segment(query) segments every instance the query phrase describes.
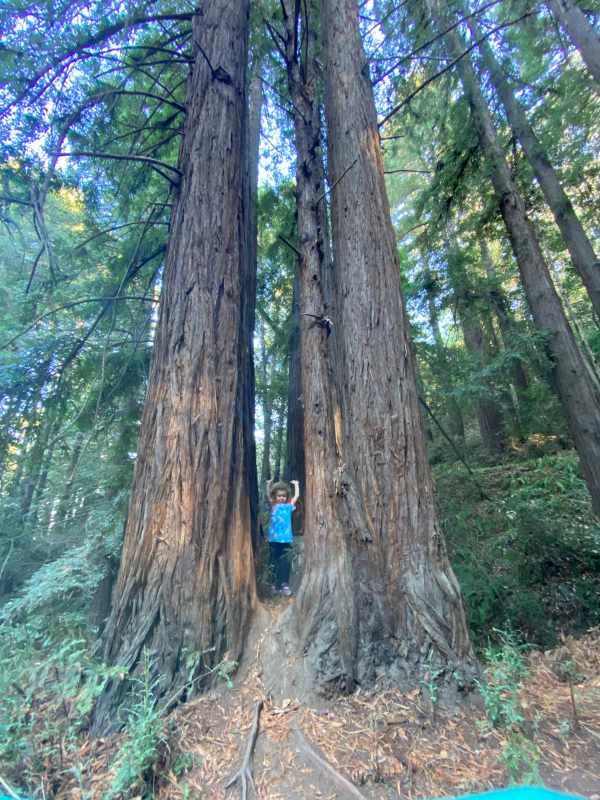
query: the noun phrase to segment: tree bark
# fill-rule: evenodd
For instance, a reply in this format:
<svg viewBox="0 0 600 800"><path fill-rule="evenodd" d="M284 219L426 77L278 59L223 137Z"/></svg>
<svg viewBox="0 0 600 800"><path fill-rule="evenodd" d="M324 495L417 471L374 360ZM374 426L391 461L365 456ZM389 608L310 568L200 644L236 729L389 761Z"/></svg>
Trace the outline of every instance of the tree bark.
<svg viewBox="0 0 600 800"><path fill-rule="evenodd" d="M397 683L415 684L432 662L443 666L448 676L455 666L468 671L471 652L460 590L449 565L434 506L432 479L427 460L417 396L412 350L407 334L407 322L400 291L399 264L384 179L373 93L359 33L357 0L323 0L321 25L325 38L325 106L328 129L328 161L332 200L332 224L338 309L343 339L342 385L343 461L338 467L338 488L349 508L342 536L315 536L307 550L303 586L311 587L314 608L321 605L324 610L308 648L316 665L327 664L331 676L333 653L338 653L340 678L344 685L369 684L384 676ZM335 608L335 615L327 614L327 602Z"/></svg>
<svg viewBox="0 0 600 800"><path fill-rule="evenodd" d="M300 265L298 264L294 278L292 306L292 329L290 335L288 349L288 360L289 364L286 441L286 466L284 475L287 481L295 480L299 481L302 500L297 506L293 518L294 532L304 531L304 500L306 492L305 472L304 425L304 404L302 390L302 352L301 343L299 301L300 287L299 283Z"/></svg>
<svg viewBox="0 0 600 800"><path fill-rule="evenodd" d="M560 230L574 266L586 288L597 315L600 319L600 262L572 204L562 186L560 180L545 151L528 120L525 111L517 100L513 89L504 75L501 65L498 63L488 42L483 40L480 29L472 18L468 24L474 38L480 42L479 47L484 64L499 95L510 125L521 144L533 170L548 205Z"/></svg>
<svg viewBox="0 0 600 800"><path fill-rule="evenodd" d="M304 573L294 608L296 625L313 680L319 688L352 689L356 670L356 618L353 599L351 557L341 494L341 419L335 380L335 327L332 333L317 321L329 313L327 305L331 275L328 259L326 218L323 197L325 187L321 149L321 127L319 107L315 92L317 72L315 60L318 45L314 20L318 13L315 2L310 7L310 25L305 16L300 21L300 6L286 0L283 4L288 85L294 109L294 126L297 156L296 169L297 225L299 252L298 275L302 397L304 414L303 429L305 458ZM299 40L300 26L305 30L304 51Z"/></svg>
<svg viewBox="0 0 600 800"><path fill-rule="evenodd" d="M518 192L494 128L490 112L485 103L471 62L468 56L459 61L457 67L478 134L480 146L487 162L490 176L536 326L547 334L547 345L554 367L556 388L579 456L583 475L590 492L594 510L600 515L600 385L597 377L578 346L551 278L533 227L527 215L523 199ZM446 34L451 57L456 58L463 52L462 42L454 31ZM446 28L446 21L431 2L432 15L438 19L438 28Z"/></svg>
<svg viewBox="0 0 600 800"><path fill-rule="evenodd" d="M491 360L493 354L485 333L478 303L478 296L459 253L452 249L451 243L447 241L448 276L455 296L455 305L461 325L465 347L477 372L481 373ZM477 416L481 439L484 448L491 457L499 457L505 447L502 413L494 397L494 388L488 380L475 375L477 382L482 384L486 391L478 394L476 401Z"/></svg>
<svg viewBox="0 0 600 800"><path fill-rule="evenodd" d="M261 462L260 485L260 492L263 492L267 480L271 479L271 447L273 420L272 388L269 384L268 363L269 354L266 348L264 322L261 318L259 324L259 330L261 357L260 369L261 373L262 389L261 396L263 419L263 442Z"/></svg>
<svg viewBox="0 0 600 800"><path fill-rule="evenodd" d="M479 245L484 268L491 287L489 291L489 300L499 326L501 343L504 348L510 347L511 339L514 332L515 324L510 314L508 302L498 277L485 239L479 238ZM529 380L525 366L521 359L515 359L513 363L513 379L516 390L525 391L529 385Z"/></svg>
<svg viewBox="0 0 600 800"><path fill-rule="evenodd" d="M259 545L258 531L259 496L255 434L255 403L256 387L253 343L256 317L257 249L257 203L259 155L263 93L260 72L261 66L259 61L253 65L251 78L249 82L246 124L246 171L245 175L247 238L244 285L242 296L245 334L243 338L244 350L242 358L247 371L244 398L244 452L250 502L251 537L255 554Z"/></svg>
<svg viewBox="0 0 600 800"><path fill-rule="evenodd" d="M275 405L277 413L277 423L275 443L275 452L274 475L275 481L280 481L283 473L283 465L284 449L283 445L284 433L286 425L285 419L286 415L285 402L281 397Z"/></svg>
<svg viewBox="0 0 600 800"><path fill-rule="evenodd" d="M580 54L589 71L600 87L600 39L583 12L572 0L548 0L548 6L562 27L565 28Z"/></svg>
<svg viewBox="0 0 600 800"><path fill-rule="evenodd" d="M68 512L71 502L74 483L84 441L84 433L79 430L76 436L66 477L64 488L60 498L54 521L54 525L61 529Z"/></svg>
<svg viewBox="0 0 600 800"><path fill-rule="evenodd" d="M504 435L501 410L492 398L490 388L490 395L478 397L476 402L478 423L483 446L489 455L497 457L501 455L504 450ZM480 372L487 364L488 360L482 323L476 311L467 307L463 299L457 298L458 313L462 327L465 346Z"/></svg>
<svg viewBox="0 0 600 800"><path fill-rule="evenodd" d="M244 205L245 76L248 27L247 0L234 3L213 0L193 17L194 64L188 82L186 121L179 164L183 176L173 208L159 319L119 573L113 594L113 605L104 636L104 659L120 666L130 675L138 670L145 647L152 653L158 696L192 692L186 658L190 653L198 657L194 689L223 658L238 662L255 598L248 477L245 458L244 405L246 401L248 320L241 303L247 277L247 223ZM96 731L112 726L114 708L128 688L128 681L113 681L99 700L93 717Z"/></svg>

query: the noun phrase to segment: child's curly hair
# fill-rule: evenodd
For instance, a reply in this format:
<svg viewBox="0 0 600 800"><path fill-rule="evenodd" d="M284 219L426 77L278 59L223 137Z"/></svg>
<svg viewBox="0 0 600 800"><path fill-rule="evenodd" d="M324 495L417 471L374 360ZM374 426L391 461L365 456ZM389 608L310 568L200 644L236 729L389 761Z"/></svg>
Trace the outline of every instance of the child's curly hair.
<svg viewBox="0 0 600 800"><path fill-rule="evenodd" d="M269 493L269 500L273 499L278 491L285 491L288 501L291 496L291 492L290 487L288 483L284 481L279 481L271 485Z"/></svg>

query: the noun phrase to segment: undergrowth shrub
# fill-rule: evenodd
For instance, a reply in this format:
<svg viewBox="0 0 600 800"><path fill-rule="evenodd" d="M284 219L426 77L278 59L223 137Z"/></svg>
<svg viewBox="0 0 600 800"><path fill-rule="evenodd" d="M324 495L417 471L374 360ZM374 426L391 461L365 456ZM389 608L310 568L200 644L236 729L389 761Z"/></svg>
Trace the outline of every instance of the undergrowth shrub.
<svg viewBox="0 0 600 800"><path fill-rule="evenodd" d="M149 653L145 650L143 656L143 669L141 677L133 679L134 687L131 700L127 708L126 739L118 751L114 778L104 800L111 800L115 798L128 796L133 792L151 790L154 777L154 768L159 758L161 745L164 741L162 720L156 702L154 690L159 678L152 678L152 667Z"/></svg>
<svg viewBox="0 0 600 800"><path fill-rule="evenodd" d="M120 669L101 665L92 656L85 622L80 612L57 614L52 621L41 615L31 615L25 622L10 622L5 619L0 626L0 759L13 783L28 791L44 786L50 795L62 781L67 766L77 761L77 751L80 745L80 734L87 724L88 716L94 702L108 681L119 674Z"/></svg>
<svg viewBox="0 0 600 800"><path fill-rule="evenodd" d="M576 455L568 453L475 470L476 477L489 499L482 499L480 490L468 477L460 463L436 468L440 511L451 559L466 601L474 642L482 647L488 639L490 630L508 628L519 631L526 640L543 647L555 646L560 633L581 631L600 622L600 598L596 590L600 577L600 525L593 515L587 488L580 475Z"/></svg>
<svg viewBox="0 0 600 800"><path fill-rule="evenodd" d="M492 727L504 729L507 735L500 757L512 782L529 783L540 782L539 768L540 750L534 740L524 729L525 717L519 698L521 685L528 672L524 654L526 646L520 643L513 632L495 631L496 639L499 643L488 646L483 653L485 680L479 682L479 689L483 699L488 722Z"/></svg>

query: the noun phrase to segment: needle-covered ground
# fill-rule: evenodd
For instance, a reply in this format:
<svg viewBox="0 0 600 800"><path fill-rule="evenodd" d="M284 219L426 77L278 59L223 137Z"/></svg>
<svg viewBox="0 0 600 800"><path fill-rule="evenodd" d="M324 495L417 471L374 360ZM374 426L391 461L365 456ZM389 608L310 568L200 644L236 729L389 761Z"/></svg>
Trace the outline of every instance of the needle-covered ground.
<svg viewBox="0 0 600 800"><path fill-rule="evenodd" d="M263 681L262 636L254 640L255 656L246 667L242 682L230 689L225 686L177 708L164 723L160 758L130 797L154 797L160 800L239 797L240 786L224 787L239 768L256 715L256 702L264 700L252 763L257 796L269 800L304 798L417 798L459 794L505 786L513 782L533 782L595 799L600 798L600 629L596 629L577 639L567 637L554 651L524 653L507 641L488 665L488 687L481 690L484 703L449 712L436 704L435 680L406 694L393 690L364 693L308 707L293 696L272 700ZM83 773L66 777L57 798L100 798L110 796L120 749L127 748L126 733L103 741L85 740L77 759L88 766ZM286 604L267 604L263 610L275 626ZM271 666L284 670L284 662Z"/></svg>

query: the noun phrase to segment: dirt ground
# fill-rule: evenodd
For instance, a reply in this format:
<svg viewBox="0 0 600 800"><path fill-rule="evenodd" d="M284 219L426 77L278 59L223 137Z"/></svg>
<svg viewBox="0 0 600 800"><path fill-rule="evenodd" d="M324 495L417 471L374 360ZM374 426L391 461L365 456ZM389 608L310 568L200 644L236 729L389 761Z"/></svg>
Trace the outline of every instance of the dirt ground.
<svg viewBox="0 0 600 800"><path fill-rule="evenodd" d="M158 800L222 800L241 796L238 784L226 790L225 784L239 768L256 715L256 703L263 701L252 764L257 797L266 800L361 798L380 800L448 796L503 787L527 777L551 788L600 800L600 628L579 639L566 639L558 650L546 653L529 653L529 673L522 686L520 701L526 720L512 732L490 727L482 708L474 707L451 713L433 705L425 686L404 694L394 689L369 693L360 691L349 697L307 705L293 696L273 695L264 680L263 637L254 637L245 669L233 688L222 687L178 708L169 716L164 764L156 779L153 795ZM110 778L117 742L113 739L86 743L94 762L92 796L100 800ZM263 613L276 626L288 600L264 605ZM60 799L84 797L73 785L60 792ZM574 680L569 684L560 666L568 661ZM276 670L286 670L285 657L270 666Z"/></svg>

